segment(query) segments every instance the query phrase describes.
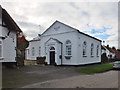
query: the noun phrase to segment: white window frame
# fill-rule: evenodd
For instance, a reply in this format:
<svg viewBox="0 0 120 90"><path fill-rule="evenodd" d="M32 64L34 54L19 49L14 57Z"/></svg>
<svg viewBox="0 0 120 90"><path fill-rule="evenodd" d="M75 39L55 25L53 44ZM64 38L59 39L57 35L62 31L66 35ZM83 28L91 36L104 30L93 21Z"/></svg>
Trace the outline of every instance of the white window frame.
<svg viewBox="0 0 120 90"><path fill-rule="evenodd" d="M29 48L28 50L27 48L28 56L30 53Z"/></svg>
<svg viewBox="0 0 120 90"><path fill-rule="evenodd" d="M66 56L72 56L72 45L70 40L67 40L65 44L66 44Z"/></svg>
<svg viewBox="0 0 120 90"><path fill-rule="evenodd" d="M91 47L91 57L95 56L94 55L94 44L92 42Z"/></svg>
<svg viewBox="0 0 120 90"><path fill-rule="evenodd" d="M0 40L0 44L1 50L0 60L3 60L3 55L2 50L3 52L2 44L2 40Z"/></svg>
<svg viewBox="0 0 120 90"><path fill-rule="evenodd" d="M39 56L41 56L41 47L39 47Z"/></svg>
<svg viewBox="0 0 120 90"><path fill-rule="evenodd" d="M86 57L86 53L87 43L85 40L83 43L83 57Z"/></svg>
<svg viewBox="0 0 120 90"><path fill-rule="evenodd" d="M35 56L35 47L32 47L31 52L32 56Z"/></svg>
<svg viewBox="0 0 120 90"><path fill-rule="evenodd" d="M98 58L99 56L99 45L97 45L97 49L96 54Z"/></svg>

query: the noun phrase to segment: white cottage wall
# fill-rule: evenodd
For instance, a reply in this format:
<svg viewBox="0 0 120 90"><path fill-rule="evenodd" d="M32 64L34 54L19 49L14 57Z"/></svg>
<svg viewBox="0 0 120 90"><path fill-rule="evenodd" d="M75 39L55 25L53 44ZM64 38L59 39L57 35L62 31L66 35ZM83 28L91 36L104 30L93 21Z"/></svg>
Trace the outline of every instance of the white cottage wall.
<svg viewBox="0 0 120 90"><path fill-rule="evenodd" d="M27 58L25 59L30 60L36 60L36 57L39 57L39 47L42 47L40 45L40 41L33 41L29 42L29 47L28 47L26 52L27 54ZM32 56L32 47L34 47L34 56ZM28 52L29 49L29 54Z"/></svg>
<svg viewBox="0 0 120 90"><path fill-rule="evenodd" d="M3 39L2 40L3 55L3 60L0 61L3 62L16 62L16 40L17 36L16 38L16 32L11 31L8 37L7 35L7 38ZM2 28L2 36L4 36L5 37L8 33L9 32L7 28L3 27Z"/></svg>
<svg viewBox="0 0 120 90"><path fill-rule="evenodd" d="M101 54L106 53L106 50L102 49L101 52Z"/></svg>

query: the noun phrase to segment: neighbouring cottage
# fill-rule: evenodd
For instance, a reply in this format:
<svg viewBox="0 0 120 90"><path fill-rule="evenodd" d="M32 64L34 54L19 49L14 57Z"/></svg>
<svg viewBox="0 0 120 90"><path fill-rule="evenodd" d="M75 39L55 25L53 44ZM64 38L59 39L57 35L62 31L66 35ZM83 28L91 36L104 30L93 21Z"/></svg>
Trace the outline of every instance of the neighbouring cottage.
<svg viewBox="0 0 120 90"><path fill-rule="evenodd" d="M47 63L52 65L56 63L58 65L82 65L86 64L97 63L101 62L101 40L98 39L83 33L78 30L59 21L55 21L48 29L36 38L32 40L29 42L29 46L26 50L26 59L29 60L36 60L36 57L41 57L45 56L46 57L46 61Z"/></svg>
<svg viewBox="0 0 120 90"><path fill-rule="evenodd" d="M10 62L8 63L16 63L17 51L17 33L18 33L22 32L18 26L15 22L7 12L7 11L0 6L0 62L6 63Z"/></svg>
<svg viewBox="0 0 120 90"><path fill-rule="evenodd" d="M116 49L113 49L108 46L110 45L104 46L104 44L101 48L102 52L103 53L101 54L106 53L106 55L108 58L109 59L116 59L116 54L117 56L116 51Z"/></svg>

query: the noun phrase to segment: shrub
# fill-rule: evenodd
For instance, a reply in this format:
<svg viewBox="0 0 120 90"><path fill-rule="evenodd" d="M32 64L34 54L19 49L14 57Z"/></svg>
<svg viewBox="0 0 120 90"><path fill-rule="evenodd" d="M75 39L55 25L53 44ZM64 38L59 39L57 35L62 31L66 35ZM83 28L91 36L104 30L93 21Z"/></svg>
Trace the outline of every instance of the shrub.
<svg viewBox="0 0 120 90"><path fill-rule="evenodd" d="M103 53L101 56L101 63L109 62L108 61L108 56L107 58L106 53Z"/></svg>
<svg viewBox="0 0 120 90"><path fill-rule="evenodd" d="M49 63L45 62L43 63L46 65Z"/></svg>
<svg viewBox="0 0 120 90"><path fill-rule="evenodd" d="M42 57L37 57L37 64L44 64L45 62L46 57L44 56Z"/></svg>
<svg viewBox="0 0 120 90"><path fill-rule="evenodd" d="M54 65L57 66L56 62L54 62Z"/></svg>

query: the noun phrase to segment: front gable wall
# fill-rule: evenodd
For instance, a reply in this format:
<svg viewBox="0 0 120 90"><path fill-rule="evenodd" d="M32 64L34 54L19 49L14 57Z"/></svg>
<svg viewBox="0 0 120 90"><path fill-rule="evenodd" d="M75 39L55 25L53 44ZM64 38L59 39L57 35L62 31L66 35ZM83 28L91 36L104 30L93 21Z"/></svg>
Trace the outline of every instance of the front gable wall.
<svg viewBox="0 0 120 90"><path fill-rule="evenodd" d="M42 35L43 36L49 35L53 35L57 34L71 32L72 32L76 31L66 25L61 23L57 21L51 25Z"/></svg>

